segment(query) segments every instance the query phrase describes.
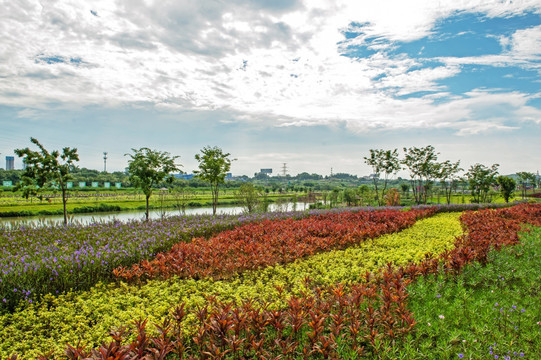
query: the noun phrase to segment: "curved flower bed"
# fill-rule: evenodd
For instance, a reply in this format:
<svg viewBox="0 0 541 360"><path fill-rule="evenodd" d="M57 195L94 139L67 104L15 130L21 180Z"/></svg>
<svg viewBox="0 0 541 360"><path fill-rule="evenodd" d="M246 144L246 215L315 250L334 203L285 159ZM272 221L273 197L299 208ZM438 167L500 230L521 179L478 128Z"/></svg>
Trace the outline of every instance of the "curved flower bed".
<svg viewBox="0 0 541 360"><path fill-rule="evenodd" d="M517 244L522 222L541 226L541 205L522 205L514 208L496 211L490 210L464 213L462 220L468 230L467 234L457 239L456 248L443 254L439 259L434 259L394 270L390 265L374 277L366 276L367 283L354 285L348 288L338 285L325 288L316 288L300 297L291 297L285 309L272 309L265 301L254 302L250 300L238 305L216 301L211 298L209 303L196 314L200 325L194 337L185 337L181 331L186 314L183 304L174 309L170 318L156 325L159 335L149 335L145 321L135 321L136 339L124 345L125 329L112 333L114 341L103 344L100 348L89 351L83 346L68 346L66 353L69 359L83 358L102 359L114 357L147 356L165 355L175 353L181 359L196 356L203 358L221 358L225 356L243 358L293 357L318 358L337 358L338 354L354 357L365 355L375 357L382 348L383 343L400 339L415 327L414 315L407 308L407 293L404 287L417 276L438 271L441 265L447 272L459 272L463 266L472 261L485 261L488 249L498 249L503 246Z"/></svg>
<svg viewBox="0 0 541 360"><path fill-rule="evenodd" d="M225 231L209 239L197 238L190 242L176 244L170 251L158 254L152 261L145 260L128 268L121 267L114 270L116 276L128 281L176 276L183 278L202 278L211 277L217 279L231 276L240 272L280 264L288 263L300 258L333 249L340 249L359 243L363 240L402 230L414 224L416 220L434 214L434 209L404 211L386 210L367 212L348 212L323 214L301 219L269 220L237 227L233 230Z"/></svg>

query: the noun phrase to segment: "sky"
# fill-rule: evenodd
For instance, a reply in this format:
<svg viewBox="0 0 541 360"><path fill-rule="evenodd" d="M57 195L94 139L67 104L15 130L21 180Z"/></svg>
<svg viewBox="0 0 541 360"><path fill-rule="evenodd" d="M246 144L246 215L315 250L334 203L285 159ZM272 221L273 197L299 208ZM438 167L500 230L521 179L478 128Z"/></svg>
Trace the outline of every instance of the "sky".
<svg viewBox="0 0 541 360"><path fill-rule="evenodd" d="M146 147L175 155L187 174L198 168L194 157L204 146L217 146L232 156L232 175L252 175L262 168L272 168L275 175L281 172L284 162L290 175L306 172L327 175L342 172L364 176L372 172L362 159L373 149L399 149L432 145L439 154L438 161L460 161L464 170L477 163L487 166L497 163L502 174L541 170L541 2L537 0L461 0L439 1L395 0L337 1L313 0L105 0L101 1L63 0L0 0L0 167L5 167L5 156L13 156L14 149L31 146L30 137L36 137L47 149L78 148L80 167L103 170L103 152L108 152L107 171L124 170L131 150ZM21 159L15 158L15 168L21 168Z"/></svg>

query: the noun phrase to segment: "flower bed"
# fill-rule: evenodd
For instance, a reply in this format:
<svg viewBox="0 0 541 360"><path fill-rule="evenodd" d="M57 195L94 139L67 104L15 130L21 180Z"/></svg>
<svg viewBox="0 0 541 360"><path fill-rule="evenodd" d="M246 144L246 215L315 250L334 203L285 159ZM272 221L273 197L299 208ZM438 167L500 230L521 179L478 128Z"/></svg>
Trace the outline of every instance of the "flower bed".
<svg viewBox="0 0 541 360"><path fill-rule="evenodd" d="M368 212L348 212L323 214L302 219L268 220L257 223L240 226L232 230L223 232L209 239L198 238L188 243L178 243L169 252L157 254L154 260L141 262L128 269L122 267L114 270L115 275L128 281L157 278L167 278L173 275L184 278L224 278L243 271L256 269L277 264L284 264L319 252L343 248L359 243L363 240L402 230L414 224L416 220L434 214L433 209L404 211L387 210Z"/></svg>

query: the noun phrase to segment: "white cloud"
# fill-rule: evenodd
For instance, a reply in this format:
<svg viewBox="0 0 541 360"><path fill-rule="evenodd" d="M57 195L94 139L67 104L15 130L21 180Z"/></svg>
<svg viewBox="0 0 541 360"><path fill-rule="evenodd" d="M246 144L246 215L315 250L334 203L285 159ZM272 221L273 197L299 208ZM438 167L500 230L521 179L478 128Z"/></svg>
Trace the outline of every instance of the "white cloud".
<svg viewBox="0 0 541 360"><path fill-rule="evenodd" d="M510 43L511 47L511 52L517 55L526 57L533 56L538 58L538 60L541 60L541 25L538 26L521 30L517 30L512 36Z"/></svg>
<svg viewBox="0 0 541 360"><path fill-rule="evenodd" d="M417 1L340 2L240 1L219 2L209 1L96 1L91 4L73 0L43 2L1 2L0 29L0 104L37 109L53 106L77 107L94 104L115 107L137 104L150 104L169 111L226 109L249 120L269 119L277 125L298 126L340 123L355 131L384 128L397 129L435 126L452 127L455 119L464 119L463 125L468 127L477 106L490 107L496 100L495 94L470 94L441 103L433 101L449 95L437 81L458 74L461 64L520 65L533 67L532 58L539 55L540 27L517 31L511 38L500 40L509 46L509 53L480 57L439 59L446 65L423 69L423 64L406 56L390 57L383 51L395 41L408 41L429 36L437 20L458 12L482 12L490 16L507 16L529 10L541 11L538 1L523 1L517 4L500 1L437 2ZM382 40L371 47L378 52L372 56L358 59L341 56L341 49L364 41L369 35ZM519 112L514 104L511 113L517 121L538 121L538 111L523 104ZM343 30L353 23L362 24L363 36L344 42ZM421 98L396 99L420 91L434 91L432 95ZM496 98L505 104L524 95L512 94ZM62 61L48 63L42 59L58 59ZM484 106L482 99L491 99Z"/></svg>

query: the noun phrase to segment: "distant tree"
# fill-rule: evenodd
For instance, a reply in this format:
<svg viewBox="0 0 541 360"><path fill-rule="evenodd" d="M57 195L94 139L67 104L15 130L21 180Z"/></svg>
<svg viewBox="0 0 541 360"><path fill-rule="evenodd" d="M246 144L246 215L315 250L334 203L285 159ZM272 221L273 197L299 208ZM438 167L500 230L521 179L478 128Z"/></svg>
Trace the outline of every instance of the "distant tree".
<svg viewBox="0 0 541 360"><path fill-rule="evenodd" d="M71 178L70 172L72 172L75 166L74 163L79 160L76 148L72 149L68 147L63 148L62 154L56 150L50 153L45 148L37 139L31 137L30 141L38 147L41 151L33 151L28 148L20 149L16 149L15 152L19 157L23 157L23 162L26 167L23 174L21 183L15 189L23 188L23 196L26 197L38 195L40 191L50 186L60 189L62 194L64 225L67 225L67 211L66 206L67 202L68 182Z"/></svg>
<svg viewBox="0 0 541 360"><path fill-rule="evenodd" d="M516 176L517 175L522 186L521 188L522 190L522 199L525 199L526 195L526 191L528 183L530 182L534 184L536 180L536 176L534 173L526 172L517 172Z"/></svg>
<svg viewBox="0 0 541 360"><path fill-rule="evenodd" d="M385 195L384 199L385 201L385 205L390 206L399 206L400 204L400 194L397 188L391 188Z"/></svg>
<svg viewBox="0 0 541 360"><path fill-rule="evenodd" d="M361 206L366 205L370 205L373 199L372 191L368 185L364 184L360 186L359 187L358 191L361 203Z"/></svg>
<svg viewBox="0 0 541 360"><path fill-rule="evenodd" d="M495 179L500 187L500 191L506 203L510 202L509 201L509 199L513 194L514 189L515 191L516 186L516 182L512 178L505 176L499 176Z"/></svg>
<svg viewBox="0 0 541 360"><path fill-rule="evenodd" d="M174 190L172 194L175 201L174 208L176 208L181 214L185 214L186 209L190 202L194 200L196 196L194 188L187 187L185 181L177 183L180 184Z"/></svg>
<svg viewBox="0 0 541 360"><path fill-rule="evenodd" d="M417 204L426 203L427 199L427 188L426 183L431 181L436 176L436 162L438 153L436 153L434 147L430 145L423 148L412 147L410 148L403 148L405 153L405 157L402 162L410 172L410 176L414 198Z"/></svg>
<svg viewBox="0 0 541 360"><path fill-rule="evenodd" d="M243 183L239 188L237 193L244 208L247 213L252 213L256 211L259 205L261 195L257 188L251 183Z"/></svg>
<svg viewBox="0 0 541 360"><path fill-rule="evenodd" d="M334 179L349 180L356 180L359 178L355 175L353 175L346 173L335 173L337 174L333 174L332 178Z"/></svg>
<svg viewBox="0 0 541 360"><path fill-rule="evenodd" d="M330 208L334 207L338 205L338 200L340 191L338 188L334 188L331 192L329 196L330 204Z"/></svg>
<svg viewBox="0 0 541 360"><path fill-rule="evenodd" d="M358 200L356 191L352 188L347 188L343 190L343 198L347 205L348 206L356 205Z"/></svg>
<svg viewBox="0 0 541 360"><path fill-rule="evenodd" d="M439 179L444 190L445 195L447 204L451 204L452 187L453 183L457 178L458 173L464 170L459 167L460 161L453 163L448 160L444 162L437 164L435 169L436 173L436 177Z"/></svg>
<svg viewBox="0 0 541 360"><path fill-rule="evenodd" d="M372 167L373 173L373 179L375 190L376 200L380 206L383 204L383 198L385 195L387 184L388 184L389 176L396 174L400 168L400 162L398 158L398 150L396 149L392 150L370 149L370 157L363 157L366 164ZM378 184L380 176L383 172L384 176L383 181L383 188L380 196L378 188Z"/></svg>
<svg viewBox="0 0 541 360"><path fill-rule="evenodd" d="M408 193L409 193L410 185L406 183L401 183L400 185L400 189L401 189L405 197L407 197Z"/></svg>
<svg viewBox="0 0 541 360"><path fill-rule="evenodd" d="M303 173L300 173L296 176L295 177L296 180L318 180L322 178L322 176L314 173L312 174L310 174L306 172L301 172Z"/></svg>
<svg viewBox="0 0 541 360"><path fill-rule="evenodd" d="M172 183L174 179L172 173L180 170L180 165L175 164L175 160L180 156L172 156L167 152L162 152L144 147L139 149L132 149L133 154L125 154L125 156L129 156L127 172L134 187L139 188L143 191L146 199L146 206L145 219L149 220L149 200L152 194L154 187L165 180Z"/></svg>
<svg viewBox="0 0 541 360"><path fill-rule="evenodd" d="M481 164L476 164L471 166L466 175L473 198L473 202L477 203L486 202L488 198L490 187L496 183L496 176L498 173L498 169L499 165L495 164L489 168Z"/></svg>
<svg viewBox="0 0 541 360"><path fill-rule="evenodd" d="M194 171L200 179L209 183L211 188L213 203L213 214L216 214L217 205L219 193L219 185L225 183L225 178L230 169L232 160L229 159L230 153L225 153L218 147L214 147L206 146L201 150L201 154L196 154L195 158L199 163L199 170Z"/></svg>

